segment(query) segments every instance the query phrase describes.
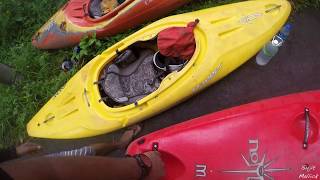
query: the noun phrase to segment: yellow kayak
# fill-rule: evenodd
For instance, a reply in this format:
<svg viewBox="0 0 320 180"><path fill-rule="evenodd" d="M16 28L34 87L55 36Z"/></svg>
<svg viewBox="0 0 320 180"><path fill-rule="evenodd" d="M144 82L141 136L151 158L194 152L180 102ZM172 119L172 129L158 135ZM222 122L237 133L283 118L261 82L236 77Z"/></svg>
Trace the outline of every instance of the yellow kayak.
<svg viewBox="0 0 320 180"><path fill-rule="evenodd" d="M163 111L183 101L216 82L237 68L253 56L277 33L287 20L291 10L290 3L285 0L257 0L231 4L165 18L154 23L133 34L109 48L88 63L62 88L47 103L33 118L27 125L28 135L35 137L58 139L65 139L89 137L111 132L146 119ZM170 27L184 27L195 19L199 19L199 23L194 30L196 49L191 59L179 70L173 71L158 81L159 85L155 89L136 101L128 101L128 98L116 98L117 103L110 103L113 96L108 94L117 83L109 83L102 77L110 77L106 70L113 65L121 52L125 52L130 46L137 45L151 48L145 54L156 52L157 48L154 44L155 38L160 31ZM114 91L113 94L121 91ZM104 83L99 83L102 79Z"/></svg>

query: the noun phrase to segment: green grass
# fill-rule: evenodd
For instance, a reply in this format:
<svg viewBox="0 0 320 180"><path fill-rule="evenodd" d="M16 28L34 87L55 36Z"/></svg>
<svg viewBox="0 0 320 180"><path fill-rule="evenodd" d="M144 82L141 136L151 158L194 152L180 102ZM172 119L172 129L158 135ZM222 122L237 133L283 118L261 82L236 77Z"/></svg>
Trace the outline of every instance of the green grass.
<svg viewBox="0 0 320 180"><path fill-rule="evenodd" d="M0 84L0 148L11 145L26 137L25 125L32 117L44 104L76 71L67 73L60 70L60 66L64 58L72 56L72 49L68 49L51 52L37 50L31 45L30 41L33 34L56 10L66 2L66 0L43 0L23 1L7 0L5 1L0 1L0 62L9 65L14 68L24 76L24 79L18 84L14 86L5 86ZM177 14L229 3L241 1L241 0L196 0L171 14ZM89 60L94 56L110 46L148 23L137 28L113 37L102 39L100 48L90 49L88 54L83 56L83 59ZM295 0L295 7L300 10L307 7L320 7L320 0Z"/></svg>

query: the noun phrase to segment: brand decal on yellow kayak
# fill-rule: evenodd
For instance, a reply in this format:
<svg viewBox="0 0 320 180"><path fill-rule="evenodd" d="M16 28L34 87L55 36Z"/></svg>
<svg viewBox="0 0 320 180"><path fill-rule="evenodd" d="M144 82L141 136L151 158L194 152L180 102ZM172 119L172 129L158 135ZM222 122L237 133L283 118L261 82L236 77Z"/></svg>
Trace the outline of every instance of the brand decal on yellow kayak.
<svg viewBox="0 0 320 180"><path fill-rule="evenodd" d="M207 77L205 81L202 82L194 88L193 89L192 91L195 92L201 89L207 85L209 81L211 81L216 75L220 70L222 67L222 63L220 63L211 74Z"/></svg>
<svg viewBox="0 0 320 180"><path fill-rule="evenodd" d="M241 24L247 24L255 20L263 15L262 13L254 13L249 15L248 15L241 18L240 21Z"/></svg>

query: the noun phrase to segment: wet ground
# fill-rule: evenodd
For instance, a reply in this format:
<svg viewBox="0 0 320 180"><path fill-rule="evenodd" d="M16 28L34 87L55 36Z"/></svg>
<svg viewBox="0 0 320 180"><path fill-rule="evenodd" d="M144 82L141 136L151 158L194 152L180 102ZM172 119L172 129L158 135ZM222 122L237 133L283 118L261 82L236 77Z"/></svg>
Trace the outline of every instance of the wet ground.
<svg viewBox="0 0 320 180"><path fill-rule="evenodd" d="M280 50L276 57L266 66L258 66L255 62L255 58L252 59L222 80L204 91L181 104L159 115L144 121L144 127L140 136L202 115L235 106L267 98L284 95L297 92L301 92L309 90L320 89L320 11L313 10L309 10L300 14L296 14L293 19L293 29L288 40ZM38 139L32 140L43 145L44 149L43 153L47 153L79 147L97 142L110 142L118 137L124 130L106 135L78 140L46 140ZM114 151L111 155L116 156L124 154L120 151Z"/></svg>

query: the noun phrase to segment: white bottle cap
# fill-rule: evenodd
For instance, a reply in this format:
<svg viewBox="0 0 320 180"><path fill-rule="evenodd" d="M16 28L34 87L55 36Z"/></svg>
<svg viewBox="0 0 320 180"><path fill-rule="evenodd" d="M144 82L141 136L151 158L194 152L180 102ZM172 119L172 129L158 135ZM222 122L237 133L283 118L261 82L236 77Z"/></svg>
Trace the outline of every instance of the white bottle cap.
<svg viewBox="0 0 320 180"><path fill-rule="evenodd" d="M279 43L279 41L275 39L271 42L275 45L278 45Z"/></svg>

